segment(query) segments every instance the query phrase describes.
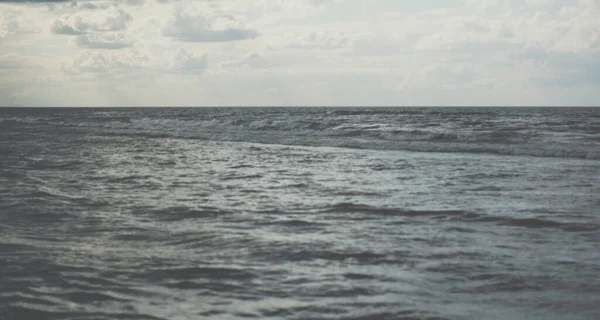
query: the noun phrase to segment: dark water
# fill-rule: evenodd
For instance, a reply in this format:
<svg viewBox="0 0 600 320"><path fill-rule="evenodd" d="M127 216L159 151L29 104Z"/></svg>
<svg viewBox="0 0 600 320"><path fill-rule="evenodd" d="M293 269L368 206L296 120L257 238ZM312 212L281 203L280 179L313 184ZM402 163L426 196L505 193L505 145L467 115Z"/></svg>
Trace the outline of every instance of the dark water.
<svg viewBox="0 0 600 320"><path fill-rule="evenodd" d="M468 109L444 108L332 109L284 108L164 109L0 109L0 319L595 319L600 311L600 109Z"/></svg>

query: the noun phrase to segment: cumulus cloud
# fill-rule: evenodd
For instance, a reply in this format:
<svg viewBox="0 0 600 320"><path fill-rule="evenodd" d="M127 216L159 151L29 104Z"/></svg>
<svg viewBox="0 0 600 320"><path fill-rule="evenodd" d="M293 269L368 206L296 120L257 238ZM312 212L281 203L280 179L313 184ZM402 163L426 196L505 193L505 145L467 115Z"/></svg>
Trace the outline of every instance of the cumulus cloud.
<svg viewBox="0 0 600 320"><path fill-rule="evenodd" d="M344 48L350 45L350 37L343 32L335 30L320 29L316 30L313 30L309 32L301 34L295 34L287 35L282 39L281 44L283 47L300 49L319 49L323 50L340 49Z"/></svg>
<svg viewBox="0 0 600 320"><path fill-rule="evenodd" d="M127 5L138 6L146 4L146 0L122 0L123 3Z"/></svg>
<svg viewBox="0 0 600 320"><path fill-rule="evenodd" d="M207 53L197 53L189 52L184 49L179 48L175 51L169 54L169 58L168 67L169 70L181 73L193 75L197 75L203 72L207 66Z"/></svg>
<svg viewBox="0 0 600 320"><path fill-rule="evenodd" d="M7 16L2 15L1 17L0 15L0 39L14 34L19 30L20 26L19 20L13 17Z"/></svg>
<svg viewBox="0 0 600 320"><path fill-rule="evenodd" d="M261 1L257 1L256 4L265 16L266 19L280 20L301 19L306 18L324 11L326 10L328 5L332 4L340 1L328 0L292 0L294 1L286 0L263 0Z"/></svg>
<svg viewBox="0 0 600 320"><path fill-rule="evenodd" d="M23 10L15 8L8 7L4 7L0 6L0 39L21 34L33 33L35 29Z"/></svg>
<svg viewBox="0 0 600 320"><path fill-rule="evenodd" d="M86 10L101 10L111 8L112 4L108 2L94 2L96 1L91 2L87 1L83 2L79 1L64 1L64 3L60 3L63 1L58 1L57 3L53 2L47 3L47 6L50 11L58 13L71 13L75 11Z"/></svg>
<svg viewBox="0 0 600 320"><path fill-rule="evenodd" d="M230 16L226 16L208 17L196 12L190 13L178 6L173 13L167 24L163 30L163 35L182 41L193 42L223 42L252 39L259 35L255 30L244 28L243 23Z"/></svg>
<svg viewBox="0 0 600 320"><path fill-rule="evenodd" d="M151 66L151 62L149 56L141 53L135 50L122 50L109 52L88 50L84 50L77 55L71 62L61 64L61 70L68 75L77 76L88 74L120 74L125 71L139 70Z"/></svg>
<svg viewBox="0 0 600 320"><path fill-rule="evenodd" d="M53 24L51 28L51 31L56 34L71 35L80 35L84 33L84 31L82 30L77 30L73 27L69 25L65 24L60 20L56 20Z"/></svg>
<svg viewBox="0 0 600 320"><path fill-rule="evenodd" d="M80 12L74 15L69 15L63 19L59 19L55 20L52 26L51 31L57 34L76 35L84 33L88 31L102 32L107 31L119 31L127 29L127 24L133 19L131 15L122 9L110 8L102 12L84 13ZM72 25L69 24L71 21Z"/></svg>
<svg viewBox="0 0 600 320"><path fill-rule="evenodd" d="M600 43L597 30L600 30L600 12L597 0L567 1L517 0L502 1L480 0L468 0L463 10L459 11L460 15L446 17L443 27L432 33L425 34L416 45L416 50L460 50L475 46L530 46L536 46L550 51L565 52L598 51Z"/></svg>
<svg viewBox="0 0 600 320"><path fill-rule="evenodd" d="M107 59L103 53L97 52L93 52L87 51L77 57L71 64L63 64L62 69L65 72L72 75L82 73L97 73L106 72L112 69L115 65L111 59Z"/></svg>
<svg viewBox="0 0 600 320"><path fill-rule="evenodd" d="M201 75L208 66L207 52L193 52L180 48L163 53L163 55L153 55L141 52L135 49L118 50L108 51L86 50L79 53L72 61L62 64L61 69L64 73L70 76L82 77L86 77L90 75L114 76L139 72L154 72L160 74Z"/></svg>
<svg viewBox="0 0 600 320"><path fill-rule="evenodd" d="M273 61L270 62L266 59L259 53L253 52L247 54L241 58L232 60L224 61L218 64L218 67L222 70L236 70L240 68L246 67L255 68L267 68L273 66Z"/></svg>
<svg viewBox="0 0 600 320"><path fill-rule="evenodd" d="M78 36L76 41L77 45L84 48L99 49L107 49L111 50L127 48L132 46L134 42L127 34L118 32L114 32L110 33L90 33Z"/></svg>

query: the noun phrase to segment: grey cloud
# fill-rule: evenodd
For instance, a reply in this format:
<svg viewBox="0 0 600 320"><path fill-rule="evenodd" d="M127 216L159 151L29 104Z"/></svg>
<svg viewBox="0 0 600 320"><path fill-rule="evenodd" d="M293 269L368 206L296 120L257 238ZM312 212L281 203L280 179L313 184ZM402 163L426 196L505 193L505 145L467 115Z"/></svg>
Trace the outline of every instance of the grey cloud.
<svg viewBox="0 0 600 320"><path fill-rule="evenodd" d="M62 64L61 70L66 74L73 76L85 78L90 75L115 76L126 74L132 71L147 72L156 72L160 74L168 73L193 76L202 74L206 69L208 65L207 54L203 52L194 52L180 48L157 57L156 56L144 54L134 49L122 50L104 51L88 50L82 51L72 61Z"/></svg>
<svg viewBox="0 0 600 320"><path fill-rule="evenodd" d="M120 9L116 11L116 15L106 17L102 23L98 24L93 24L83 21L81 17L75 17L72 27L68 22L56 19L51 28L51 31L56 34L65 35L84 35L87 31L104 32L111 32L123 30L127 28L127 23L131 21L132 19L131 15L123 10Z"/></svg>
<svg viewBox="0 0 600 320"><path fill-rule="evenodd" d="M350 43L350 39L345 34L337 32L329 32L325 30L321 30L317 31L314 31L306 35L301 36L297 39L293 39L289 46L291 48L299 48L304 49L308 48L331 49L338 49L346 47Z"/></svg>
<svg viewBox="0 0 600 320"><path fill-rule="evenodd" d="M227 61L219 63L218 67L225 69L236 69L242 67L248 67L252 68L263 69L287 65L284 61L278 60L267 59L260 54L255 52L253 52L246 55L240 59L236 60Z"/></svg>
<svg viewBox="0 0 600 320"><path fill-rule="evenodd" d="M11 36L18 32L20 25L18 21L17 20L7 19L9 20L1 21L0 19L0 39L10 36Z"/></svg>
<svg viewBox="0 0 600 320"><path fill-rule="evenodd" d="M127 28L126 24L132 20L132 16L128 13L121 9L117 10L117 16L107 17L102 27L101 27L103 31L115 31L122 30Z"/></svg>
<svg viewBox="0 0 600 320"><path fill-rule="evenodd" d="M81 3L80 6L81 8L86 9L93 10L103 8L103 6L99 6L89 2L84 2L86 3Z"/></svg>
<svg viewBox="0 0 600 320"><path fill-rule="evenodd" d="M91 30L94 31L99 29L87 23L80 17L76 17L73 23L73 27L66 22L59 19L54 22L51 28L51 31L56 34L65 35L82 35Z"/></svg>
<svg viewBox="0 0 600 320"><path fill-rule="evenodd" d="M72 27L63 23L62 21L58 20L56 20L53 25L51 29L52 32L56 34L69 35L79 35L83 34L83 32L78 30L76 30Z"/></svg>
<svg viewBox="0 0 600 320"><path fill-rule="evenodd" d="M101 73L110 70L110 62L101 54L97 53L90 56L80 57L73 62L72 64L68 65L64 65L61 67L62 71L66 73L71 75L75 75L81 73Z"/></svg>
<svg viewBox="0 0 600 320"><path fill-rule="evenodd" d="M72 2L60 4L64 2L50 2L46 3L49 9L54 12L72 12L75 10L99 10L111 8L112 4L103 2L98 3L94 2L82 2L72 1Z"/></svg>
<svg viewBox="0 0 600 320"><path fill-rule="evenodd" d="M122 0L122 1L124 4L136 6L137 5L142 5L146 3L146 0Z"/></svg>
<svg viewBox="0 0 600 320"><path fill-rule="evenodd" d="M127 48L133 46L133 41L127 38L124 34L120 33L115 33L105 34L95 33L93 34L87 34L78 36L76 41L77 45L84 48L113 50Z"/></svg>
<svg viewBox="0 0 600 320"><path fill-rule="evenodd" d="M151 62L149 57L134 50L126 50L124 51L112 51L108 52L96 51L83 51L74 59L70 62L62 64L61 69L64 73L73 76L81 76L85 77L90 74L101 74L107 76L114 76L129 72L133 70L142 70Z"/></svg>
<svg viewBox="0 0 600 320"><path fill-rule="evenodd" d="M207 53L197 54L191 53L181 48L170 55L169 70L174 72L187 74L189 75L200 74L206 69L208 64L207 59Z"/></svg>
<svg viewBox="0 0 600 320"><path fill-rule="evenodd" d="M163 30L163 35L169 37L182 41L193 42L226 42L257 38L258 34L255 30L236 27L231 27L220 30L214 29L213 22L202 16L191 16L183 13L181 9L177 9L168 24ZM239 25L238 21L228 18L231 23L235 25Z"/></svg>
<svg viewBox="0 0 600 320"><path fill-rule="evenodd" d="M180 40L190 42L225 42L242 40L255 38L258 34L252 30L226 29L228 30L199 30L195 31L191 30L177 30L167 29L163 34L166 36Z"/></svg>

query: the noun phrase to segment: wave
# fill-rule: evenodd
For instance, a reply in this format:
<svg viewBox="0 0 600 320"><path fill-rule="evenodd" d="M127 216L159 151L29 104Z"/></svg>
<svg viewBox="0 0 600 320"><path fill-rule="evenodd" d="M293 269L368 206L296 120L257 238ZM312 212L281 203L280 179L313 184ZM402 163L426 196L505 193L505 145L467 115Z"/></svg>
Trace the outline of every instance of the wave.
<svg viewBox="0 0 600 320"><path fill-rule="evenodd" d="M120 112L113 117L109 115L88 117L56 118L49 117L1 118L2 122L30 124L65 127L81 130L103 136L137 136L155 138L175 138L256 143L318 147L334 147L376 150L389 150L423 152L462 153L475 153L526 156L589 159L600 160L600 149L597 134L588 130L591 125L582 120L570 126L567 120L553 124L545 120L532 121L525 118L488 119L480 114L465 115L437 113L432 111L414 110L401 115L395 110L380 110L375 113L369 110L335 110L324 113L289 114L284 112L271 112L263 110L254 110L250 112L210 112L195 114L196 118L182 115L165 115L163 119L133 114L128 118Z"/></svg>
<svg viewBox="0 0 600 320"><path fill-rule="evenodd" d="M465 215L467 212L460 210L410 210L397 208L373 207L368 205L349 203L338 203L325 208L320 212L327 213L362 213L372 215L404 216L410 217L425 216L445 216L443 217Z"/></svg>
<svg viewBox="0 0 600 320"><path fill-rule="evenodd" d="M169 208L153 209L144 210L143 208L137 208L130 213L137 216L150 216L154 219L165 221L180 221L190 219L213 219L219 216L229 214L232 212L225 211L215 207L199 207L195 208L183 207L167 207Z"/></svg>
<svg viewBox="0 0 600 320"><path fill-rule="evenodd" d="M600 149L597 144L592 142L558 141L549 141L527 131L478 131L444 132L437 128L431 130L413 129L397 129L387 125L343 124L335 120L321 121L316 123L308 121L283 120L202 120L153 119L143 118L126 123L118 122L112 124L107 128L125 130L117 133L140 135L152 137L165 137L195 139L217 141L231 141L272 144L383 150L412 151L416 152L471 153L589 159L600 159Z"/></svg>
<svg viewBox="0 0 600 320"><path fill-rule="evenodd" d="M550 219L546 217L525 217L495 216L479 213L455 209L421 210L387 207L375 207L363 204L347 203L339 203L316 210L317 213L344 214L357 214L363 216L391 216L413 218L421 218L439 220L450 220L458 222L471 223L490 223L500 227L508 227L532 229L548 229L559 230L567 232L594 232L600 229L600 225L589 223L586 224L572 221L559 221L555 219ZM453 227L447 230L464 233L465 232L474 232L466 225L458 227Z"/></svg>

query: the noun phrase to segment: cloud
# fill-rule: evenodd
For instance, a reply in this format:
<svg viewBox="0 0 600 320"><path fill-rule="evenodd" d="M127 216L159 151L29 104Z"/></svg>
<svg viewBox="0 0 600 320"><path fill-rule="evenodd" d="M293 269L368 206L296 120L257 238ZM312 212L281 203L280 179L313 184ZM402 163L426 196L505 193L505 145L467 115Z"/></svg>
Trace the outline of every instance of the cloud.
<svg viewBox="0 0 600 320"><path fill-rule="evenodd" d="M266 60L261 54L254 52L247 54L239 59L224 61L218 64L218 68L222 70L236 70L240 68L248 67L253 68L268 68L274 65L273 63Z"/></svg>
<svg viewBox="0 0 600 320"><path fill-rule="evenodd" d="M33 33L35 28L32 26L32 22L24 12L21 8L4 7L0 4L0 40L13 36L16 36L24 34L29 34Z"/></svg>
<svg viewBox="0 0 600 320"><path fill-rule="evenodd" d="M282 39L281 44L284 48L305 49L315 49L326 50L341 49L350 45L350 37L343 32L335 30L321 29L317 29L306 33L286 35L284 39ZM270 46L273 48L277 48L277 46Z"/></svg>
<svg viewBox="0 0 600 320"><path fill-rule="evenodd" d="M71 26L65 24L60 20L56 20L53 24L51 28L51 31L56 34L71 35L80 35L84 33L83 31L77 30Z"/></svg>
<svg viewBox="0 0 600 320"><path fill-rule="evenodd" d="M48 7L50 11L59 13L61 12L70 13L78 11L87 10L104 10L109 8L113 5L108 2L101 2L103 1L98 2L92 1L93 2L87 1L83 2L79 1L65 1L65 3L60 3L62 1L58 1L59 3L47 3L47 7Z"/></svg>
<svg viewBox="0 0 600 320"><path fill-rule="evenodd" d="M71 62L62 64L61 69L65 74L72 76L84 76L87 74L95 74L118 75L130 71L139 70L151 66L150 57L135 50L122 50L110 52L106 52L89 50L86 50L79 53Z"/></svg>
<svg viewBox="0 0 600 320"><path fill-rule="evenodd" d="M138 6L146 4L146 0L122 0L122 3L128 5L134 6Z"/></svg>
<svg viewBox="0 0 600 320"><path fill-rule="evenodd" d="M127 12L122 9L112 8L109 8L102 11L104 12L83 13L79 12L74 15L69 15L65 18L55 20L51 28L51 31L56 34L71 35L78 35L83 34L89 31L102 32L110 32L119 31L127 29L127 24L133 20L132 16ZM72 25L68 24L71 20Z"/></svg>
<svg viewBox="0 0 600 320"><path fill-rule="evenodd" d="M20 29L20 24L19 20L14 17L8 16L0 16L0 39L3 38L13 35Z"/></svg>
<svg viewBox="0 0 600 320"><path fill-rule="evenodd" d="M68 2L72 0L0 0L0 3L19 3L23 4L30 3L49 3Z"/></svg>
<svg viewBox="0 0 600 320"><path fill-rule="evenodd" d="M63 65L63 71L69 74L73 75L81 73L100 73L107 72L115 67L116 65L112 59L105 57L103 53L87 51L80 55L74 60L72 64L67 64Z"/></svg>
<svg viewBox="0 0 600 320"><path fill-rule="evenodd" d="M82 35L77 37L76 41L77 45L83 48L98 49L102 49L113 50L127 48L132 46L134 42L127 34L118 32L114 33L90 33Z"/></svg>
<svg viewBox="0 0 600 320"><path fill-rule="evenodd" d="M243 23L230 16L226 16L208 17L195 12L190 13L179 6L173 13L163 30L163 35L177 40L191 42L226 42L257 38L258 34L255 30L244 28Z"/></svg>
<svg viewBox="0 0 600 320"><path fill-rule="evenodd" d="M32 101L75 101L90 93L89 103L140 104L144 103L185 104L243 104L262 105L285 104L512 104L526 103L539 104L598 104L600 95L600 0L449 0L411 1L383 0L200 0L192 1L170 0L18 1L0 1L0 49L1 86L27 95L10 94L13 103ZM103 92L86 91L101 86L122 88L124 94L102 99ZM34 86L41 73L47 76L41 83L54 87L51 91ZM84 79L80 95L65 94ZM164 94L174 90L178 93L176 99ZM35 63L37 72L29 72Z"/></svg>
<svg viewBox="0 0 600 320"><path fill-rule="evenodd" d="M154 73L157 75L173 74L184 75L201 75L208 66L207 53L203 52L198 53L179 48L164 53L163 55L152 55L140 52L139 50L133 49L107 51L85 50L79 53L72 61L62 64L61 69L66 75L77 77L89 78L90 75L96 76L111 77L134 74L138 72Z"/></svg>
<svg viewBox="0 0 600 320"><path fill-rule="evenodd" d="M516 46L525 47L537 46L551 51L566 52L598 51L600 47L600 38L597 31L600 27L600 6L597 0L570 1L532 0L527 1L519 0L498 1L486 0L469 0L460 14L446 19L447 23L436 32L425 35L416 45L416 50L458 50L485 45L512 47Z"/></svg>
<svg viewBox="0 0 600 320"><path fill-rule="evenodd" d="M545 86L571 88L586 85L600 86L600 55L593 53L582 53L578 54L567 52L560 52L542 51L533 49L518 54L517 59L537 64L537 70L546 69L552 71L549 75L542 77L537 77L536 81Z"/></svg>
<svg viewBox="0 0 600 320"><path fill-rule="evenodd" d="M255 3L267 19L272 19L276 21L301 19L310 17L316 14L324 12L328 9L328 5L334 4L339 1L327 0L262 0Z"/></svg>
<svg viewBox="0 0 600 320"><path fill-rule="evenodd" d="M132 20L132 16L128 13L122 9L118 9L115 11L111 12L111 15L108 15L100 26L99 30L108 31L116 31L123 30L127 28L127 23Z"/></svg>
<svg viewBox="0 0 600 320"><path fill-rule="evenodd" d="M207 53L196 54L198 53L189 52L184 49L179 48L175 51L169 54L168 70L173 71L178 73L182 73L192 75L197 75L203 72L207 67Z"/></svg>

